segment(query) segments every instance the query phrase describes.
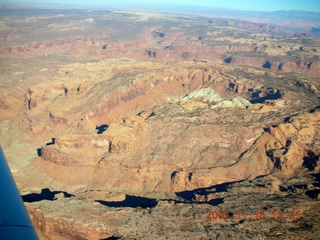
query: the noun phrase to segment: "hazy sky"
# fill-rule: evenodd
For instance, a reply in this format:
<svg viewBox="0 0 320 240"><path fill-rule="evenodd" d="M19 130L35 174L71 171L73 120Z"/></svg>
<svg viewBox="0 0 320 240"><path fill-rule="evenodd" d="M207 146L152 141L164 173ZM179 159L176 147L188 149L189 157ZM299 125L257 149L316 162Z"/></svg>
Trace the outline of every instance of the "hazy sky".
<svg viewBox="0 0 320 240"><path fill-rule="evenodd" d="M111 5L113 6L118 4L135 5L141 4L156 5L156 4L163 5L182 5L201 6L205 6L243 10L267 11L288 10L302 10L307 11L320 12L320 0L130 0L65 0L0 0L0 3L9 2L22 2L47 3L71 4L82 5L102 5L106 6Z"/></svg>

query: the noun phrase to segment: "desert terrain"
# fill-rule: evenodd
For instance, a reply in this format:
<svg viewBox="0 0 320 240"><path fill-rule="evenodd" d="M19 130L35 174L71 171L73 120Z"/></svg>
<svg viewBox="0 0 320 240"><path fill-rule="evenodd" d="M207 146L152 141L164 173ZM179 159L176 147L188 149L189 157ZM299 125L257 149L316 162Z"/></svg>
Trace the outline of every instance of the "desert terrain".
<svg viewBox="0 0 320 240"><path fill-rule="evenodd" d="M10 8L2 6L0 17L0 142L26 207L40 239L291 239L317 239L320 234L320 164L320 62L319 15L315 15L307 22L305 14L294 23L292 16L262 18L259 14L244 18L227 13L223 17L206 12L194 14L134 11L115 9L103 10Z"/></svg>

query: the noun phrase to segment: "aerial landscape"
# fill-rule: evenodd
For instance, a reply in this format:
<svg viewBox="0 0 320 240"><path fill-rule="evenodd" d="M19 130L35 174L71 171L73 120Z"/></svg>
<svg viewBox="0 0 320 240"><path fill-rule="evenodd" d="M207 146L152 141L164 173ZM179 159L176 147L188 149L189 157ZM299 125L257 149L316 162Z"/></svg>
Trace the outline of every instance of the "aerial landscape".
<svg viewBox="0 0 320 240"><path fill-rule="evenodd" d="M263 1L227 0L214 4L209 1L141 1L85 1L8 1L0 1L0 144L31 220L39 238L44 240L89 239L319 239L320 231L320 1Z"/></svg>

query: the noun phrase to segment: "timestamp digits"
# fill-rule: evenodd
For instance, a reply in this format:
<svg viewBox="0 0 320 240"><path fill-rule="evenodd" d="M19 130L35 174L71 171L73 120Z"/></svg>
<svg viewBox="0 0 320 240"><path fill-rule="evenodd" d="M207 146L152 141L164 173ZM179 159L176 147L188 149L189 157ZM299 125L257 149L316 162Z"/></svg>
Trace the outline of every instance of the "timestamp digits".
<svg viewBox="0 0 320 240"><path fill-rule="evenodd" d="M283 220L289 218L291 219L289 220L296 220L301 218L301 211L291 210L288 212L284 212L280 209L276 209L278 210L268 210L270 211L260 210L254 211L254 213L252 214L247 214L247 211L242 210L238 210L237 212L233 214L228 210L208 210L205 217L208 220L222 219L226 219L231 218L235 220L263 220L267 218L267 217L272 218L279 220Z"/></svg>

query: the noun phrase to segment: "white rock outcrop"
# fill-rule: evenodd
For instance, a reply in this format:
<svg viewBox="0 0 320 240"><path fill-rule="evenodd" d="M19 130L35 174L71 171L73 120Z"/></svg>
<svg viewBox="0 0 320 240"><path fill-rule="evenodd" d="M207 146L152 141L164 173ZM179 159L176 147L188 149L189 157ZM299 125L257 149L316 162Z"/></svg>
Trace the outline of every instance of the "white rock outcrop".
<svg viewBox="0 0 320 240"><path fill-rule="evenodd" d="M247 100L239 96L234 97L236 98L230 99L224 99L220 97L218 93L215 92L212 88L208 87L209 88L203 88L192 92L186 95L182 98L182 101L196 101L205 102L211 104L211 108L222 107L240 107L245 108L251 105L251 103Z"/></svg>
<svg viewBox="0 0 320 240"><path fill-rule="evenodd" d="M211 103L216 103L223 100L212 88L208 87L209 88L203 88L192 92L186 95L181 99L183 100L190 100L201 101Z"/></svg>

